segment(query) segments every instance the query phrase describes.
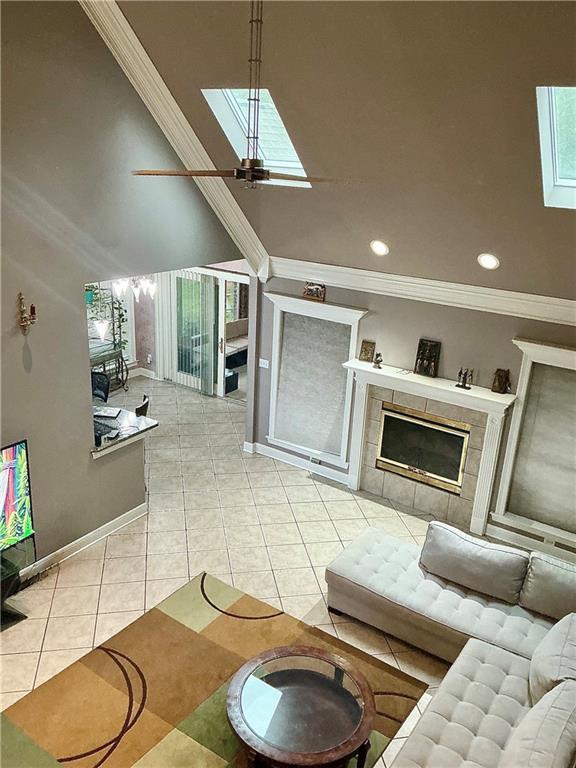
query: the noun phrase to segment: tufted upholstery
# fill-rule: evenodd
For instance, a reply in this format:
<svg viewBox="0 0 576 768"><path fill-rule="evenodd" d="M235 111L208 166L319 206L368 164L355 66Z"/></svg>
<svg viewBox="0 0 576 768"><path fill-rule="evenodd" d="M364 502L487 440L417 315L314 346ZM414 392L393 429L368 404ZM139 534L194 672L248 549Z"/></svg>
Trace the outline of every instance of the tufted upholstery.
<svg viewBox="0 0 576 768"><path fill-rule="evenodd" d="M475 592L423 571L418 564L420 549L414 544L386 535L381 529L371 528L365 531L326 568L329 605L450 661L456 658L468 639L475 637L528 658L553 624L551 620L522 608Z"/></svg>
<svg viewBox="0 0 576 768"><path fill-rule="evenodd" d="M473 638L468 642L444 679L437 692L394 762L394 768L497 768L502 752L515 727L530 708L528 679L530 662L523 657Z"/></svg>

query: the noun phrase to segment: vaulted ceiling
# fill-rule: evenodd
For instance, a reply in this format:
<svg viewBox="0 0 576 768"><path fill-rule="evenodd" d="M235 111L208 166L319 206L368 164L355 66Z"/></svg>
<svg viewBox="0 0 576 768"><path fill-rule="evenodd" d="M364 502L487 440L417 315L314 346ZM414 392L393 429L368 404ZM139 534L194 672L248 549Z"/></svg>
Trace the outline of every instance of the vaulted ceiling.
<svg viewBox="0 0 576 768"><path fill-rule="evenodd" d="M240 182L226 182L271 255L568 298L576 298L576 212L543 206L535 90L538 85L576 85L576 6L568 2L287 2L281 0L264 3L263 86L269 88L307 173L341 178L345 181L303 189L284 187L245 189ZM249 2L138 2L120 2L125 15L217 167L234 167L236 157L201 93L202 88L247 87ZM496 272L486 272L475 263L480 252L497 253L502 265ZM374 256L367 246L374 237L388 242L391 253L385 257ZM159 195L174 181L167 179L141 179L143 184L155 184Z"/></svg>

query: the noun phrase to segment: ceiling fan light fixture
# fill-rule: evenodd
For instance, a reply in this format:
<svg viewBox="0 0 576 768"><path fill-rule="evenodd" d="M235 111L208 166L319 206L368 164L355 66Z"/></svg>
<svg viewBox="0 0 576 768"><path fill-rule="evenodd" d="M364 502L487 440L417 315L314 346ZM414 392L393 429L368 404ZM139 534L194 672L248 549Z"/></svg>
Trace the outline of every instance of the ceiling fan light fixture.
<svg viewBox="0 0 576 768"><path fill-rule="evenodd" d="M477 258L479 265L483 268L487 270L494 270L498 269L500 265L500 261L495 255L488 253L481 253Z"/></svg>
<svg viewBox="0 0 576 768"><path fill-rule="evenodd" d="M370 243L370 247L373 253L378 256L385 256L389 254L390 250L389 246L384 242L380 240L372 240Z"/></svg>

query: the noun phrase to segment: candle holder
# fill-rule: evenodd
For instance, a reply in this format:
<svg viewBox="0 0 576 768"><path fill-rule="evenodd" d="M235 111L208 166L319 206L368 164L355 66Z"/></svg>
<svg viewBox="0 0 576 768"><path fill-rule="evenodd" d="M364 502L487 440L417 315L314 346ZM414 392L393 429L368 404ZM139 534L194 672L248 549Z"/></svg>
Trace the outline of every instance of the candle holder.
<svg viewBox="0 0 576 768"><path fill-rule="evenodd" d="M37 317L35 304L30 304L30 308L29 312L27 311L24 296L20 291L18 297L18 323L23 335L28 335L31 326L36 323Z"/></svg>

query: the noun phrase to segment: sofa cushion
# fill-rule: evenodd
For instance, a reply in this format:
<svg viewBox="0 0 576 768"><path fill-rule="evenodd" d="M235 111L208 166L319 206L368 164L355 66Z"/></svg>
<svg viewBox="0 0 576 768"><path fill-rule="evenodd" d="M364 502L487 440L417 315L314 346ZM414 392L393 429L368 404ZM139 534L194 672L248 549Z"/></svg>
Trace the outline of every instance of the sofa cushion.
<svg viewBox="0 0 576 768"><path fill-rule="evenodd" d="M572 612L576 612L576 565L538 552L531 552L526 577L521 591L519 603L529 610L559 619Z"/></svg>
<svg viewBox="0 0 576 768"><path fill-rule="evenodd" d="M495 768L499 765L502 753L516 726L522 719L530 706L528 684L529 660L479 640L469 640L443 680L438 690L393 763L394 768L470 768L476 766Z"/></svg>
<svg viewBox="0 0 576 768"><path fill-rule="evenodd" d="M531 660L530 671L530 688L532 701L536 703L539 699L560 683L567 680L576 680L576 612L565 617L549 630L547 634L536 648Z"/></svg>
<svg viewBox="0 0 576 768"><path fill-rule="evenodd" d="M419 563L426 571L479 592L513 604L518 602L529 561L528 554L512 548L495 544L470 536L451 526L438 522L431 522L428 528Z"/></svg>
<svg viewBox="0 0 576 768"><path fill-rule="evenodd" d="M347 594L354 595L359 607L368 600L385 613L387 604L393 604L428 620L448 636L456 635L461 648L469 637L477 637L529 658L552 625L551 621L542 616L532 614L521 607L490 598L425 572L419 566L419 548L412 543L386 534L380 528L367 528L326 568L326 580L328 584L328 601L331 606L331 592L338 593L345 589ZM426 650L426 637L402 638ZM351 610L346 610L351 615L357 615Z"/></svg>
<svg viewBox="0 0 576 768"><path fill-rule="evenodd" d="M568 681L559 685L549 692L533 707L525 715L513 733L503 753L499 768L572 768L576 754L576 682Z"/></svg>

